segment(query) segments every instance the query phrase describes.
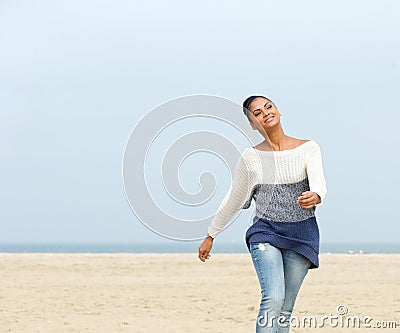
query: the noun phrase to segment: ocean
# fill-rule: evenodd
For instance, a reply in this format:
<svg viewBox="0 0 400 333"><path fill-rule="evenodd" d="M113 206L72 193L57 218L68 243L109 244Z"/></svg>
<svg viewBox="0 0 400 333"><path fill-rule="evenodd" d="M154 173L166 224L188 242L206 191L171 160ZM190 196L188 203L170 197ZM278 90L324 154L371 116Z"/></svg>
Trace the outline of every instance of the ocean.
<svg viewBox="0 0 400 333"><path fill-rule="evenodd" d="M201 241L195 242L178 242L173 241L166 243L72 243L6 243L0 244L0 252L3 253L192 253L197 253L197 249ZM400 253L400 243L362 243L321 243L320 248L320 253ZM215 242L211 253L248 253L245 243L221 243Z"/></svg>

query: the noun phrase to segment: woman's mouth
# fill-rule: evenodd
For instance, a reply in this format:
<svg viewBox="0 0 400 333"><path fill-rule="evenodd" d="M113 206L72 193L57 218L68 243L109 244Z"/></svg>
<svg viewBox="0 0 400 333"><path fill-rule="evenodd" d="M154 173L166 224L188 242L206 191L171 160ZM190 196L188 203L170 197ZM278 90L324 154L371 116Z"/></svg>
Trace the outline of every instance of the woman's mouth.
<svg viewBox="0 0 400 333"><path fill-rule="evenodd" d="M271 116L267 118L264 122L265 123L271 122L274 118L274 116Z"/></svg>

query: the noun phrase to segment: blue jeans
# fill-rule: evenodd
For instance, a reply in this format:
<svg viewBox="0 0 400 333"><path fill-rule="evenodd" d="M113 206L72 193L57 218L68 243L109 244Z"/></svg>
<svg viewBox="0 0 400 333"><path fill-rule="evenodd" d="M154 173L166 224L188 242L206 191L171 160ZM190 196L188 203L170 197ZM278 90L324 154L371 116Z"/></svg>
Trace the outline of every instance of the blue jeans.
<svg viewBox="0 0 400 333"><path fill-rule="evenodd" d="M284 333L289 332L290 326L290 319L294 305L298 292L312 262L304 256L292 250L277 248L268 243L250 243L250 251L253 262L260 284L262 296L256 326L256 333Z"/></svg>

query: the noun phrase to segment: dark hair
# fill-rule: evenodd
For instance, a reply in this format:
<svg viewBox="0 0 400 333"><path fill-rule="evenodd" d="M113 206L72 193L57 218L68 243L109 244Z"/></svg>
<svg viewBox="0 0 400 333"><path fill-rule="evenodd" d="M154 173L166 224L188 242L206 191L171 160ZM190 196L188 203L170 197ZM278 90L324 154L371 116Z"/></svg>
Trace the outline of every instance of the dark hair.
<svg viewBox="0 0 400 333"><path fill-rule="evenodd" d="M274 104L270 99L264 96L258 95L252 95L254 96L250 96L244 100L243 105L243 112L247 117L250 122L250 117L248 113L249 113L249 108L251 104L255 99L259 98L263 98Z"/></svg>

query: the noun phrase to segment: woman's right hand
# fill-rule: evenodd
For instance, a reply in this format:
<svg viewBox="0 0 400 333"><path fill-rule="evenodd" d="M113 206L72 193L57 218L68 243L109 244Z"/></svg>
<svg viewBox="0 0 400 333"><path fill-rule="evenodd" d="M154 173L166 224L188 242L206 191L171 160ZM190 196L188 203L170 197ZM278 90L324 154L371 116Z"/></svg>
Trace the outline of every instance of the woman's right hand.
<svg viewBox="0 0 400 333"><path fill-rule="evenodd" d="M211 236L207 235L207 236L198 248L199 253L198 256L201 261L205 262L207 258L208 259L209 259L211 255L209 254L211 250L213 243L213 239Z"/></svg>

